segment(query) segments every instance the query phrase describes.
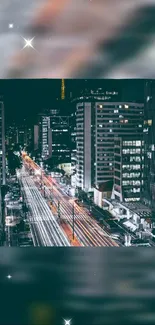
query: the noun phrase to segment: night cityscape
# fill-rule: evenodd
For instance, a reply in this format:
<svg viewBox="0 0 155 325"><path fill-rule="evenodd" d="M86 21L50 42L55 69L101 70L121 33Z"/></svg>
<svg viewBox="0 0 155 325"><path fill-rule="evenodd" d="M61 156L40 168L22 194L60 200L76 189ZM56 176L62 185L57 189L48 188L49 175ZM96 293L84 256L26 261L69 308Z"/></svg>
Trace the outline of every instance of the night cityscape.
<svg viewBox="0 0 155 325"><path fill-rule="evenodd" d="M1 295L0 325L155 325L154 303L155 299L155 261L154 257L155 233L155 69L154 61L155 45L155 0L25 0L1 0L0 5L0 161L0 284Z"/></svg>
<svg viewBox="0 0 155 325"><path fill-rule="evenodd" d="M155 95L155 82L151 80L67 80L63 79L35 80L0 80L1 93L0 108L1 133L0 154L1 184L1 206L0 239L1 246L17 247L70 246L104 247L155 246L155 133L154 129L155 117L154 111Z"/></svg>

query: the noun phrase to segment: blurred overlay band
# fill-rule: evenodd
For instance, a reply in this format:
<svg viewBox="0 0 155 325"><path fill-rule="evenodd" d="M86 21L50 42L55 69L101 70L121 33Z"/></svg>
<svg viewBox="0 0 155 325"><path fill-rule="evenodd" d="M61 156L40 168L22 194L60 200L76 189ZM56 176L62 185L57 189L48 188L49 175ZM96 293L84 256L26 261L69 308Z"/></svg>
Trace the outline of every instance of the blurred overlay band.
<svg viewBox="0 0 155 325"><path fill-rule="evenodd" d="M112 250L99 248L78 248L73 249L65 248L54 248L50 249L46 248L33 248L26 250L1 248L0 253L0 276L1 298L1 311L0 324L7 325L65 325L64 319L71 320L71 325L117 325L132 324L137 325L146 324L150 325L154 324L155 281L154 272L154 249L147 250L142 247L138 249L130 248L113 248ZM11 278L6 276L10 274Z"/></svg>
<svg viewBox="0 0 155 325"><path fill-rule="evenodd" d="M28 0L22 3L22 7L20 0L9 0L0 4L1 51L5 48L1 56L0 69L0 78L7 78L104 78L153 78L155 74L153 52L154 54L155 12L155 4L154 0L77 0L52 0ZM33 40L31 46L26 46L25 40Z"/></svg>

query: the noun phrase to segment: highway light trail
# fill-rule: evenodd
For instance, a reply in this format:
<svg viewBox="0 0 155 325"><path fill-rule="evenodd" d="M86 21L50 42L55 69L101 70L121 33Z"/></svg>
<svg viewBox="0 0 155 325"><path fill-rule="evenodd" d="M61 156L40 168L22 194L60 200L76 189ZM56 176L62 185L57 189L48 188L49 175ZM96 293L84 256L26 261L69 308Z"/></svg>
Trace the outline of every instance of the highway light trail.
<svg viewBox="0 0 155 325"><path fill-rule="evenodd" d="M97 223L93 218L89 216L87 212L81 207L78 206L76 202L74 202L75 230L75 235L84 246L95 246L93 247L100 246L100 247L107 246L119 246ZM72 229L73 223L73 203L70 197L69 197L62 192L60 185L55 182L52 178L47 176L42 172L41 180L40 178L38 185L42 184L45 186L46 196L50 201L52 198L56 206L58 205L58 202L60 202L60 208L61 212L60 214L60 218L68 223ZM32 159L28 158L26 165L31 168L36 172L41 170L39 166L35 163L34 163ZM36 178L36 182L38 182L38 178Z"/></svg>
<svg viewBox="0 0 155 325"><path fill-rule="evenodd" d="M53 215L45 200L42 196L35 184L31 176L26 172L24 166L20 173L19 177L22 183L28 205L30 209L31 215L28 215L28 218L31 225L33 225L31 228L33 232L34 236L37 240L39 246L71 246Z"/></svg>
<svg viewBox="0 0 155 325"><path fill-rule="evenodd" d="M83 246L117 246L117 245L107 234L96 222L96 221L91 218L85 211L84 209L80 207L75 203L74 205L75 219L75 232L80 241L85 245ZM56 202L60 201L61 202L61 206L60 206L62 218L63 219L67 220L71 227L72 227L72 214L73 204L68 201L66 202L65 196L60 193L58 187L54 186L52 196L53 194L53 198ZM49 189L46 189L46 194L48 190L48 195L50 196L51 194Z"/></svg>

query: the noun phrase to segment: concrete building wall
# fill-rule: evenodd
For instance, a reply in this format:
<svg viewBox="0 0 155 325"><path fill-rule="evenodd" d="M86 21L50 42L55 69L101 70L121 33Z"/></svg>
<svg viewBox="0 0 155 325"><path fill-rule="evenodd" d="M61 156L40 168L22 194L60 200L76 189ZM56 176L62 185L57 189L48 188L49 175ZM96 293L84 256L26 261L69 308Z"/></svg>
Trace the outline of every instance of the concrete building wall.
<svg viewBox="0 0 155 325"><path fill-rule="evenodd" d="M92 178L91 180L91 103L87 103L85 104L84 113L84 188L87 192L88 191L91 189Z"/></svg>
<svg viewBox="0 0 155 325"><path fill-rule="evenodd" d="M34 150L37 150L39 146L39 126L38 125L34 125Z"/></svg>

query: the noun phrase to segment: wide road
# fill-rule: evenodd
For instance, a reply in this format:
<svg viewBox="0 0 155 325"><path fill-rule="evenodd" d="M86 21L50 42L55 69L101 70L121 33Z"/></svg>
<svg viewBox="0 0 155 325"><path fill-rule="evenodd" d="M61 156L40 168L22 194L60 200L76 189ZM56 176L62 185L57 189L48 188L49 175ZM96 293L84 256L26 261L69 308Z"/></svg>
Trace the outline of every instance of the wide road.
<svg viewBox="0 0 155 325"><path fill-rule="evenodd" d="M23 167L18 176L21 181L27 202L31 212L28 216L31 227L31 230L35 239L35 243L39 246L70 246L70 244L54 217L44 198L43 197L36 186L32 178L26 171L24 167Z"/></svg>
<svg viewBox="0 0 155 325"><path fill-rule="evenodd" d="M74 217L75 233L80 242L85 246L118 246L118 244L100 227L94 219L92 219L84 209L78 206L74 200L64 194L60 186L55 180L48 176L47 176L42 171L42 176L39 180L40 184L41 180L45 187L46 192L46 196L53 199L56 206L58 206L58 202L60 202L60 218L66 221L72 228L73 224L73 204L74 206ZM41 169L32 159L28 158L28 168L32 168L35 172ZM38 178L37 174L34 178Z"/></svg>

